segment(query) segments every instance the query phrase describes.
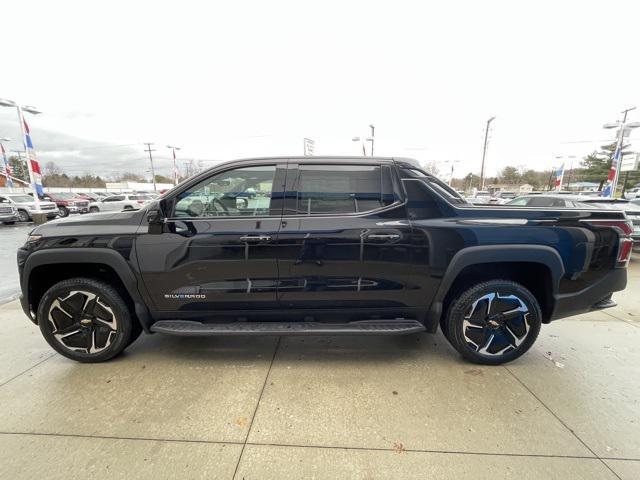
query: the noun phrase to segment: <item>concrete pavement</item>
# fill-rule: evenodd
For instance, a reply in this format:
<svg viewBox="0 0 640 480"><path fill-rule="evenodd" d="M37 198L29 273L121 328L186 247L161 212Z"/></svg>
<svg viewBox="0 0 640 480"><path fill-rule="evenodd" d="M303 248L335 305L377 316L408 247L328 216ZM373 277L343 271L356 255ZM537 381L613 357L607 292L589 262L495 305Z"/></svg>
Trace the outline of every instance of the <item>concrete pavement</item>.
<svg viewBox="0 0 640 480"><path fill-rule="evenodd" d="M31 223L17 223L13 225L0 225L0 234L1 238L0 243L0 305L17 297L19 293L19 286L18 271L16 261L16 252L19 247L25 243L28 234L35 226Z"/></svg>
<svg viewBox="0 0 640 480"><path fill-rule="evenodd" d="M0 307L0 457L0 478L224 478L266 479L297 478L385 478L635 479L640 478L640 366L640 260L632 263L628 290L616 296L620 306L543 326L538 342L526 356L504 367L482 367L463 362L440 334L391 337L176 338L158 335L142 337L119 358L105 364L80 365L53 353L14 301Z"/></svg>

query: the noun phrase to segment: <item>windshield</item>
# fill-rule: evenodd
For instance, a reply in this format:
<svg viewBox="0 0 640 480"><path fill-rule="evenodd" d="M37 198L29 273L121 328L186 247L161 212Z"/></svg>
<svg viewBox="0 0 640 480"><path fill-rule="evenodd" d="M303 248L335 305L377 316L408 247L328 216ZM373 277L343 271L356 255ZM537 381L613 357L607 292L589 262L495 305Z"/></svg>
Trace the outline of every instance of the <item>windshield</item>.
<svg viewBox="0 0 640 480"><path fill-rule="evenodd" d="M8 198L9 198L14 201L14 202L19 203L33 202L33 198L27 195L9 195Z"/></svg>

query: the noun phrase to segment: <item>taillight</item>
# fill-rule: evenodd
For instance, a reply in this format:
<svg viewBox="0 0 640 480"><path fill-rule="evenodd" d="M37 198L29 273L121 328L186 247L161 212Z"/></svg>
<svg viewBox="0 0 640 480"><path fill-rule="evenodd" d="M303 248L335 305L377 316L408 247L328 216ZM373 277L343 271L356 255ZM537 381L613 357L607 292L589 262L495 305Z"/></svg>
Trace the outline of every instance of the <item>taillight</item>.
<svg viewBox="0 0 640 480"><path fill-rule="evenodd" d="M137 200L138 205L139 204L143 204L145 202L142 200Z"/></svg>
<svg viewBox="0 0 640 480"><path fill-rule="evenodd" d="M614 229L619 235L619 242L616 263L616 268L626 268L628 265L631 257L633 246L633 240L630 235L633 233L633 224L631 221L621 220L589 220L588 223L594 226L603 227L609 227Z"/></svg>

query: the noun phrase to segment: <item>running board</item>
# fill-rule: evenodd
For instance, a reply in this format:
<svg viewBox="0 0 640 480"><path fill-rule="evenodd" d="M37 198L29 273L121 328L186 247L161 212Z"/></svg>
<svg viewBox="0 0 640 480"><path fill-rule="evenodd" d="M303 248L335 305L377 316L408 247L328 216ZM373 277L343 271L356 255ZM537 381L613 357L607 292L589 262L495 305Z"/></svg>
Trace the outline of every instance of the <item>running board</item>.
<svg viewBox="0 0 640 480"><path fill-rule="evenodd" d="M425 331L425 326L416 320L396 319L394 320L370 320L345 323L293 322L246 322L224 323L202 323L193 321L175 320L165 320L154 323L151 327L152 332L162 333L181 336L260 335L395 335L408 334Z"/></svg>

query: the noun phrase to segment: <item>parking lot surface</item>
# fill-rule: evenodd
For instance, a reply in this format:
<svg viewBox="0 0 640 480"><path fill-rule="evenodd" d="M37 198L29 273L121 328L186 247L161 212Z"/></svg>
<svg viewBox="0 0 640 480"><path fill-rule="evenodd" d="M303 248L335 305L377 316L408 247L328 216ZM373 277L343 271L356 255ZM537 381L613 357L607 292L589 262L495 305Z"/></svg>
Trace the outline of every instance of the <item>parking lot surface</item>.
<svg viewBox="0 0 640 480"><path fill-rule="evenodd" d="M145 334L116 360L95 365L75 363L53 352L14 300L0 307L0 423L0 478L201 478L242 479L323 478L588 479L639 479L640 473L640 263L637 258L631 263L627 290L614 296L620 306L545 325L532 351L504 367L487 367L464 363L442 337L422 334L400 337L257 337L182 338Z"/></svg>
<svg viewBox="0 0 640 480"><path fill-rule="evenodd" d="M28 224L0 225L0 304L4 303L16 297L19 293L19 287L18 274L16 262L16 251L25 241L29 232L34 228L33 224L27 223Z"/></svg>

